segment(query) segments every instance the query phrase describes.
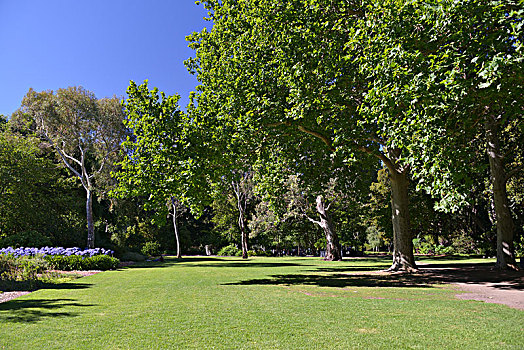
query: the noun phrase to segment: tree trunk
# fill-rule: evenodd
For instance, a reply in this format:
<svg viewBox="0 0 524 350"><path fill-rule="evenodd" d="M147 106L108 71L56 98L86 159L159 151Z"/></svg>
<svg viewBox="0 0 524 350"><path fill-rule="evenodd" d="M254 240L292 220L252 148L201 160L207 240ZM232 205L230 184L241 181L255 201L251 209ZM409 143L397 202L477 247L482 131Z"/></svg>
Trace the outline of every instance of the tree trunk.
<svg viewBox="0 0 524 350"><path fill-rule="evenodd" d="M173 213L172 215L173 225L175 234L177 253L177 259L181 259L180 243L178 229L176 218L177 216L177 203L173 196L172 198L171 196L171 201L173 209Z"/></svg>
<svg viewBox="0 0 524 350"><path fill-rule="evenodd" d="M93 221L92 202L92 191L88 189L86 190L87 198L86 203L87 225L88 234L87 237L87 245L88 249L93 249L95 246L95 240L94 225Z"/></svg>
<svg viewBox="0 0 524 350"><path fill-rule="evenodd" d="M242 258L247 260L248 256L248 241L247 243L248 238L247 233L247 229L245 224L244 213L239 204L240 213L239 211L239 227L241 231L241 238Z"/></svg>
<svg viewBox="0 0 524 350"><path fill-rule="evenodd" d="M506 182L507 182L503 159L500 148L499 129L496 117L488 115L485 123L487 143L487 152L489 160L494 205L497 231L497 261L496 266L500 269L517 269L513 242L514 236L514 225L509 205L506 188Z"/></svg>
<svg viewBox="0 0 524 350"><path fill-rule="evenodd" d="M247 195L242 187L242 182L237 182L233 181L231 184L237 199L237 205L239 212L239 217L238 222L241 233L241 242L242 258L247 260L248 256L248 237L246 224L245 219L245 213L247 205L247 199L248 201Z"/></svg>
<svg viewBox="0 0 524 350"><path fill-rule="evenodd" d="M316 209L319 214L320 218L320 222L317 222L323 230L325 234L327 243L326 248L326 255L325 260L333 261L334 260L342 260L341 249L338 237L334 229L331 218L325 206L323 199L320 194L316 199Z"/></svg>
<svg viewBox="0 0 524 350"><path fill-rule="evenodd" d="M413 251L413 243L410 228L409 202L408 189L409 182L408 177L408 170L394 172L393 174L390 170L391 196L392 222L393 224L393 262L388 271L414 271L416 267Z"/></svg>

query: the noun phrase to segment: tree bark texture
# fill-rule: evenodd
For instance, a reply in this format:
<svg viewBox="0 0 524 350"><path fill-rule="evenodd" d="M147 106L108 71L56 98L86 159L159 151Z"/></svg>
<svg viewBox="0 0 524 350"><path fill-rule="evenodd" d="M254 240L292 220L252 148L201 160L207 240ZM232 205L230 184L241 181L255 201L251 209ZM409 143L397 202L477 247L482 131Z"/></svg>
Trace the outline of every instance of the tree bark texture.
<svg viewBox="0 0 524 350"><path fill-rule="evenodd" d="M325 260L333 261L336 260L342 260L341 249L338 236L335 231L333 225L332 220L326 207L322 196L318 195L316 199L316 208L320 218L320 221L315 222L323 229L326 239L327 243L326 248L326 255Z"/></svg>
<svg viewBox="0 0 524 350"><path fill-rule="evenodd" d="M507 178L504 167L504 161L501 150L499 135L499 125L496 117L488 115L485 123L487 147L487 153L489 160L490 171L497 230L497 261L496 266L500 269L517 269L514 248L514 225L509 204L506 187Z"/></svg>
<svg viewBox="0 0 524 350"><path fill-rule="evenodd" d="M242 183L233 181L232 184L233 189L237 198L237 205L239 212L239 216L238 220L239 228L241 232L241 242L242 258L247 260L248 256L248 236L246 223L245 218L245 213L247 205L247 196L244 192L242 187Z"/></svg>
<svg viewBox="0 0 524 350"><path fill-rule="evenodd" d="M87 198L86 203L87 228L87 247L92 250L95 246L95 240L94 225L93 221L92 200L92 191L88 189L86 189Z"/></svg>
<svg viewBox="0 0 524 350"><path fill-rule="evenodd" d="M388 269L391 271L411 271L416 269L416 265L413 252L413 245L412 236L410 228L409 202L408 187L409 183L407 170L392 172L390 171L391 195L391 203L393 230L393 261L392 266Z"/></svg>
<svg viewBox="0 0 524 350"><path fill-rule="evenodd" d="M171 203L173 208L173 212L172 216L173 224L175 235L177 254L177 259L180 259L181 257L180 244L178 228L177 224L177 220L176 220L178 208L177 202L174 197L171 197Z"/></svg>

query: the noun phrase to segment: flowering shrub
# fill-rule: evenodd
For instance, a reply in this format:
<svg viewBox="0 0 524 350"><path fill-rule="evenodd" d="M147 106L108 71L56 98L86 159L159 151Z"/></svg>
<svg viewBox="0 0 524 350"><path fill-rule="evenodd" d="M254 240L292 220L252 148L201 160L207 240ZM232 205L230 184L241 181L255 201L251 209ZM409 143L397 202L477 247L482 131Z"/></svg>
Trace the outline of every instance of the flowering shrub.
<svg viewBox="0 0 524 350"><path fill-rule="evenodd" d="M16 248L9 247L0 249L0 258L8 259L14 263L19 264L23 261L29 261L24 263L24 271L33 265L32 260L42 260L53 269L64 270L103 270L114 269L118 267L120 261L112 256L113 251L100 248L82 250L78 248L47 247L41 248L30 248L26 247Z"/></svg>
<svg viewBox="0 0 524 350"><path fill-rule="evenodd" d="M116 269L120 262L117 258L112 257L108 255L100 255L88 256L72 255L68 256L58 255L53 256L49 255L44 258L52 269L71 271L69 270L103 270Z"/></svg>
<svg viewBox="0 0 524 350"><path fill-rule="evenodd" d="M111 255L114 253L112 250L108 250L101 248L88 249L82 250L77 247L71 248L53 247L33 248L25 247L15 248L10 247L6 248L0 249L0 255L13 255L14 257L27 256L35 256L39 255L44 257L47 256L71 256L73 255L85 257L92 257L98 255Z"/></svg>

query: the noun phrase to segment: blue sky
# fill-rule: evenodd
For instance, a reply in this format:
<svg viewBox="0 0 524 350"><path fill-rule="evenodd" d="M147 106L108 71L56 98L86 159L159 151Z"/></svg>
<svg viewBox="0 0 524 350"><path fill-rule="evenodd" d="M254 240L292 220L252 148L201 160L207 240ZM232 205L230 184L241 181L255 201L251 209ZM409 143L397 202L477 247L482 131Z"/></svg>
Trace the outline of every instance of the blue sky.
<svg viewBox="0 0 524 350"><path fill-rule="evenodd" d="M0 114L9 115L19 107L22 99L31 87L37 91L54 90L71 86L81 86L94 93L98 98L116 96L123 97L130 80L140 83L148 78L150 87L157 87L168 94L179 93L182 98L180 103L183 107L187 106L189 93L197 84L195 77L189 74L182 62L194 53L188 47L184 37L194 31L200 31L205 27L211 28L211 23L203 20L206 12L202 5L195 5L192 0L0 0Z"/></svg>

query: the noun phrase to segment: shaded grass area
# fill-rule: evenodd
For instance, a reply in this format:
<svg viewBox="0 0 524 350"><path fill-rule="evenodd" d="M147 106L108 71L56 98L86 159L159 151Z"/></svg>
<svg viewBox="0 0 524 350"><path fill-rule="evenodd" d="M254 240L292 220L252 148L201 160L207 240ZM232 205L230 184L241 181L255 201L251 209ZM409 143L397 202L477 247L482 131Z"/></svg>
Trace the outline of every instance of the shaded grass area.
<svg viewBox="0 0 524 350"><path fill-rule="evenodd" d="M82 277L82 274L70 273L47 272L40 275L35 279L23 280L6 280L0 279L0 292L19 291L33 291L41 289L57 289L66 288L70 289L85 288L84 284L79 285L72 283L66 283Z"/></svg>
<svg viewBox="0 0 524 350"><path fill-rule="evenodd" d="M261 349L363 349L419 348L430 349L455 348L473 349L484 348L519 348L524 342L523 312L499 305L455 299L456 291L444 286L442 281L426 272L414 275L388 275L373 272L389 267L389 257L361 258L328 263L315 258L252 258L247 261L236 258L218 258L196 257L179 260L169 258L163 263L144 264L116 271L109 271L64 284L72 288L50 287L0 305L0 348L19 349L38 348L185 349L209 348L228 349L246 348ZM449 268L458 265L487 267L484 260L423 259L429 264L439 264Z"/></svg>

